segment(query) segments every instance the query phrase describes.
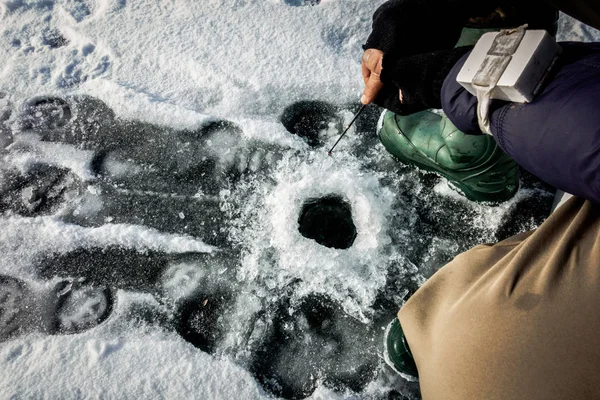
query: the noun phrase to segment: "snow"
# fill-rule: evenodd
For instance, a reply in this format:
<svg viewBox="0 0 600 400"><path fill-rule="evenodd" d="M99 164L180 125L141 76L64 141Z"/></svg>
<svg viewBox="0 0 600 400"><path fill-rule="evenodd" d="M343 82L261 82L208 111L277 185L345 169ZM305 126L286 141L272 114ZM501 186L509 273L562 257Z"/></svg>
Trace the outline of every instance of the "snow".
<svg viewBox="0 0 600 400"><path fill-rule="evenodd" d="M192 351L191 346L174 336L133 330L128 330L126 337L106 339L84 335L64 336L31 337L15 342L9 342L0 349L0 358L2 365L0 394L5 398L84 398L88 397L107 398L189 398L214 398L216 392L222 398L258 399L262 397L260 389L250 374L226 360L217 360L205 353Z"/></svg>
<svg viewBox="0 0 600 400"><path fill-rule="evenodd" d="M0 75L6 92L29 97L43 93L76 91L95 95L124 116L175 126L194 126L205 115L230 118L234 115L267 115L276 112L278 105L315 97L328 101L355 100L360 94L361 77L349 72L358 69L362 42L369 27L373 8L382 1L373 1L367 8L359 1L324 1L315 7L291 7L280 1L155 1L133 2L103 0L81 1L12 1L3 3L3 38L0 56L6 61ZM54 34L68 42L56 49L43 38ZM6 79L15 76L24 78L19 80Z"/></svg>
<svg viewBox="0 0 600 400"><path fill-rule="evenodd" d="M553 196L540 182L525 178L519 195L498 207L472 204L448 188L447 182L396 164L384 151L374 134L379 110L367 110L329 158L325 152L356 110L362 87L360 67L361 46L370 31L372 13L383 0L170 0L0 0L0 144L3 148L0 181L0 398L171 398L250 399L303 394L313 399L418 397L416 387L386 370L381 361L382 331L406 296L453 256L471 246L538 225ZM300 235L297 216L307 200L335 194L350 204L357 235L353 246L344 250L328 248ZM327 108L317 133L321 145L309 146L300 136L290 134L279 119L285 111L299 114L301 101L316 101ZM562 15L560 40L598 40L599 33Z"/></svg>

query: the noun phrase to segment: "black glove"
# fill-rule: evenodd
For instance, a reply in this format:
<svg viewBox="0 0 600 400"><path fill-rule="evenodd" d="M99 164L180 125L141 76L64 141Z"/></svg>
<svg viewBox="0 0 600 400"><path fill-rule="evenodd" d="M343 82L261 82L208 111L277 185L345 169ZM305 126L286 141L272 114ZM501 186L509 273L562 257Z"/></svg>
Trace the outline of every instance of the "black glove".
<svg viewBox="0 0 600 400"><path fill-rule="evenodd" d="M443 50L393 59L384 54L381 76L383 87L375 100L376 104L401 115L405 115L431 108L441 109L441 88L447 75L459 59L474 47L466 46L447 50ZM398 96L402 90L402 103Z"/></svg>

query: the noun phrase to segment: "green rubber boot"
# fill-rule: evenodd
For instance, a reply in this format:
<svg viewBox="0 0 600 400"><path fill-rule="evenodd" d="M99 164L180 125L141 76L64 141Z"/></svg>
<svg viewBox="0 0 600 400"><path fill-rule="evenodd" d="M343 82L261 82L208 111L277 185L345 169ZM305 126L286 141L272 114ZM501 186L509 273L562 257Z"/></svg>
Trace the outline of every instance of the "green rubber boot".
<svg viewBox="0 0 600 400"><path fill-rule="evenodd" d="M394 318L388 327L385 337L384 348L384 358L387 364L397 372L407 375L412 378L418 378L418 371L413 357L400 324L398 318Z"/></svg>
<svg viewBox="0 0 600 400"><path fill-rule="evenodd" d="M387 151L404 163L414 165L422 169L438 173L447 179L470 200L485 202L500 202L510 199L519 188L518 165L499 148L491 135L467 135L458 130L446 117L429 111L424 111L405 116L401 116L387 110L384 116L382 126L379 132L379 137Z"/></svg>

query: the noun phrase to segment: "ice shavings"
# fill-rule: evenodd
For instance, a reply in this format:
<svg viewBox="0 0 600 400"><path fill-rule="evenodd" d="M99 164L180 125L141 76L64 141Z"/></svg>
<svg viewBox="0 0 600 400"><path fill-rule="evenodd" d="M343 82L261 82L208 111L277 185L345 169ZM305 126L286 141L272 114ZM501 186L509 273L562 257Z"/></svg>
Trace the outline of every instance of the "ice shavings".
<svg viewBox="0 0 600 400"><path fill-rule="evenodd" d="M334 160L323 151L305 160L292 158L286 159L279 163L275 177L276 183L271 192L265 193L263 198L246 199L245 207L248 212L260 210L248 220L244 219L247 253L239 274L239 279L267 279L267 285L283 286L295 278L302 280L306 293L313 291L331 293L349 309L360 316L373 301L377 291L385 283L386 265L403 257L389 248L390 240L387 231L390 227L387 218L395 195L386 188L380 186L376 178L360 172L357 164L340 156ZM357 235L353 245L347 251L328 248L302 236L298 230L298 218L303 204L306 200L331 195L339 195L350 204ZM276 268L264 260L267 251L274 251Z"/></svg>

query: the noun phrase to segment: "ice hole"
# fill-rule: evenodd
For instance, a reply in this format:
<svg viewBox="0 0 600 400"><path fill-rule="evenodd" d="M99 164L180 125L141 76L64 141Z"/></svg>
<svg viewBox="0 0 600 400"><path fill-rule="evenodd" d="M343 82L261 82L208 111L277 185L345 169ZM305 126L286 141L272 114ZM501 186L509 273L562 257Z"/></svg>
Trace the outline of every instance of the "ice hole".
<svg viewBox="0 0 600 400"><path fill-rule="evenodd" d="M352 218L352 213L351 206L339 196L335 195L329 195L324 197L309 200L305 202L301 210L298 221L300 233L305 237L311 239L324 246L339 249L347 249L351 247L357 235L357 231Z"/></svg>

